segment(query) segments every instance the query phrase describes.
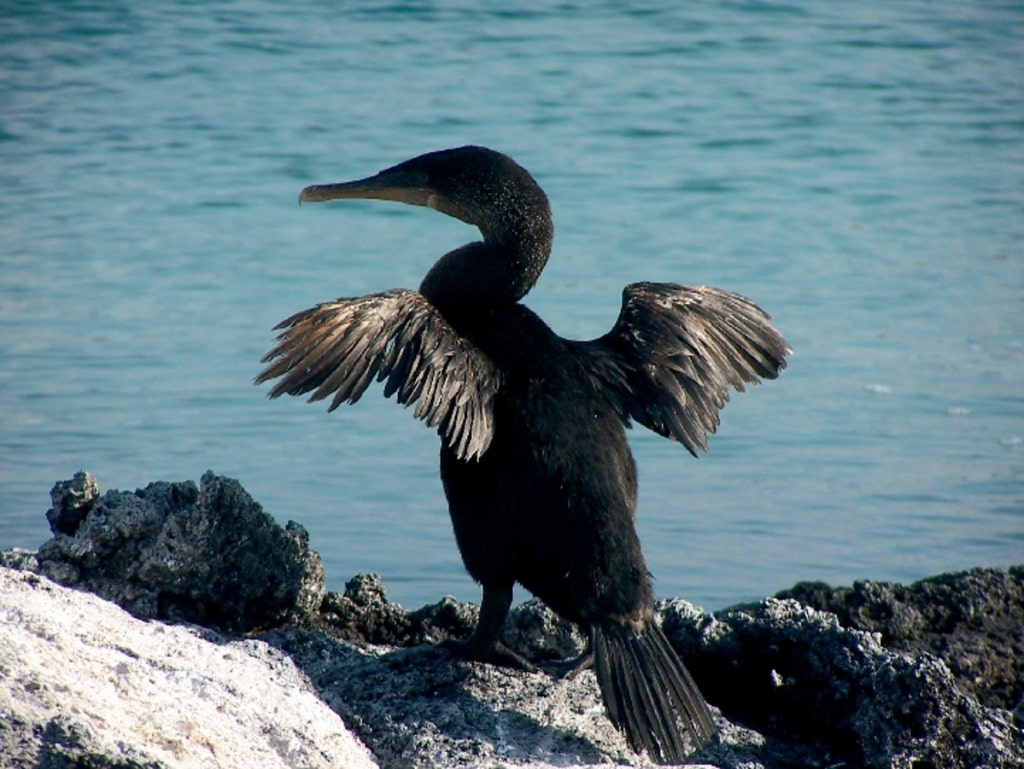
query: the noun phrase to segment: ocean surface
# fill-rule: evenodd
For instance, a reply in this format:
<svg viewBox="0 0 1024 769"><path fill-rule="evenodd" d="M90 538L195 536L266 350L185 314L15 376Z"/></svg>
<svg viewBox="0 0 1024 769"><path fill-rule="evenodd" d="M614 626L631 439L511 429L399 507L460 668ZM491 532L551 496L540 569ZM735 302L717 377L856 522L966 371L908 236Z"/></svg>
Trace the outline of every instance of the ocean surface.
<svg viewBox="0 0 1024 769"><path fill-rule="evenodd" d="M279 320L320 301L417 284L437 256L478 236L468 226L425 209L372 201L298 207L295 196L307 184L361 177L425 151L474 142L503 150L532 171L551 198L556 225L554 256L526 303L563 336L592 339L612 326L624 284L642 279L708 284L747 294L769 311L796 351L782 377L731 399L709 453L696 461L681 447L637 427L630 436L641 474L638 524L658 596L682 596L711 609L761 597L799 581L912 580L943 571L1024 562L1024 9L1020 2L695 2L517 3L502 12L471 2L280 3L255 0L187 2L41 2L0 7L0 540L0 548L39 546L49 535L45 517L52 484L86 468L105 489L134 489L156 480L197 480L206 469L238 479L273 516L306 525L335 590L358 571L380 572L392 598L412 608L447 595L477 601L479 591L461 567L437 474L437 436L377 390L333 413L299 399L270 400L252 382Z"/></svg>

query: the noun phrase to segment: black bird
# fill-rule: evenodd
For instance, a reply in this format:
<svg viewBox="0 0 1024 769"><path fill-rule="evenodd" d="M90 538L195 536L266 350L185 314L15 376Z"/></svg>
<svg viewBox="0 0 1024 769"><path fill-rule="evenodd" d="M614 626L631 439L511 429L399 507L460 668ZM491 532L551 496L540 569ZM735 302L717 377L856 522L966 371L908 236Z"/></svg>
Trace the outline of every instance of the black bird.
<svg viewBox="0 0 1024 769"><path fill-rule="evenodd" d="M299 202L370 197L429 207L478 227L484 239L449 251L430 269L417 291L398 289L325 303L288 317L256 383L279 378L269 396L310 394L313 402L333 395L329 409L359 400L373 378L440 433L440 471L457 540L466 569L483 588L479 625L457 650L469 658L533 668L498 639L517 582L589 634L590 646L577 668L594 663L607 713L635 749L661 762L677 763L714 738L716 727L700 692L657 624L649 575L634 526L637 475L624 429L632 420L681 443L695 455L718 425L718 413L732 388L777 376L790 350L765 313L745 297L712 288L641 282L625 287L619 316L609 333L588 342L563 339L520 302L539 277L551 250L553 229L547 196L528 172L505 155L482 147L469 146L424 154L358 181L306 187Z"/></svg>

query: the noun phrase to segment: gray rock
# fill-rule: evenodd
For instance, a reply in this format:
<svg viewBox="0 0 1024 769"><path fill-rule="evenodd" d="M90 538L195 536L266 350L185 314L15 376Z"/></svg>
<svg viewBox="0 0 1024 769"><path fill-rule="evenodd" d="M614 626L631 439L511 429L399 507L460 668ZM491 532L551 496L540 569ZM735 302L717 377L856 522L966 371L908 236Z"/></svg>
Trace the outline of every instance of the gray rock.
<svg viewBox="0 0 1024 769"><path fill-rule="evenodd" d="M167 743L180 753L194 750L192 727L174 731L159 713L160 731L117 742L121 722L77 717L74 702L91 694L55 678L40 688L6 660L26 658L54 659L98 654L85 643L72 652L52 647L66 633L85 635L109 656L108 636L125 639L114 649L134 650L153 628L190 633L191 643L255 660L267 668L236 693L260 712L262 735L288 734L291 727L275 725L281 695L261 685L288 667L321 709L328 705L372 751L382 767L642 764L607 720L590 670L568 681L545 673L529 674L456 660L431 644L471 633L478 608L447 598L411 613L389 602L378 576L357 574L342 593L323 593L323 569L300 526L278 527L236 482L207 474L201 485L156 483L132 494L100 491L86 473L55 487L49 516L55 536L34 555L16 551L0 554L0 564L30 569L115 600L139 616L202 623L223 632L263 630L262 641L231 642L225 636L154 624L111 629L92 603L76 616L74 631L31 622L18 650L0 648L0 755L25 756L25 766L117 766L164 766ZM1024 767L1021 667L1024 619L1024 568L946 575L909 586L867 583L834 590L818 583L798 585L788 595L710 615L679 599L660 604L663 625L716 711L722 742L693 758L721 768L858 767L905 769ZM536 600L515 608L505 627L505 642L542 666L581 653L585 639ZM145 680L70 666L69 676L104 676L98 689L114 683L129 702ZM22 706L40 692L61 690L70 692L65 709L35 712ZM192 651L199 669L182 657L173 681L205 676L204 651ZM37 576L34 589L46 598L65 593ZM61 614L77 599L63 598L41 614ZM0 623L27 624L0 606ZM204 698L202 685L183 697Z"/></svg>
<svg viewBox="0 0 1024 769"><path fill-rule="evenodd" d="M77 530L86 517L98 498L100 490L95 478L84 471L78 471L71 480L57 482L50 491L53 507L46 514L51 530L55 533L74 535Z"/></svg>
<svg viewBox="0 0 1024 769"><path fill-rule="evenodd" d="M251 769L350 767L360 769L376 766L368 751L347 732L340 718L325 705L289 658L266 643L255 640L231 640L210 631L137 620L118 607L95 596L59 586L36 574L0 568L0 764L6 769L52 769L74 767L97 769L170 769L200 767Z"/></svg>
<svg viewBox="0 0 1024 769"><path fill-rule="evenodd" d="M425 644L435 644L447 639L467 637L475 627L478 615L478 606L456 601L450 597L412 612L388 601L385 589L377 574L359 574L349 581L343 594L331 592L326 594L318 617L310 618L307 626L321 628L334 637L366 644L407 647ZM532 600L512 609L504 634L506 643L534 662L564 660L580 654L585 646L585 639L573 624L559 617L538 600Z"/></svg>
<svg viewBox="0 0 1024 769"><path fill-rule="evenodd" d="M712 704L721 707L722 745L694 757L720 767L868 767L908 769L1024 766L1024 741L1018 713L983 706L959 689L946 663L937 657L884 648L878 635L841 626L836 616L788 600L772 599L710 615L679 599L660 603L663 624ZM360 639L358 617L350 617L348 638L366 642L372 656L354 660L329 653L333 640L277 630L267 639L287 651L308 674L322 695L387 766L463 766L470 756L509 763L555 762L557 756L582 763L637 761L604 718L592 676L588 672L570 682L448 661L442 652L415 646L425 637L454 637L471 630L474 608L449 601L402 616L401 608L390 604L375 575L362 575L348 586L374 599L363 604L371 617L389 616L389 633L381 633L382 623L373 622L372 633ZM517 608L506 624L505 641L538 663L551 658L553 648L566 657L578 652L582 638L540 603L531 601ZM593 723L560 728L524 703L559 703L557 707L588 700ZM408 648L401 650L373 646L372 638ZM451 708L462 715L453 721Z"/></svg>
<svg viewBox="0 0 1024 769"><path fill-rule="evenodd" d="M476 607L449 599L410 613L389 602L377 575L361 575L349 582L344 596L329 596L324 606L362 606L368 614L363 622L348 612L340 634L332 624L322 633L293 628L274 630L260 637L288 654L305 672L322 697L366 744L384 767L533 766L651 765L645 758L636 755L606 717L594 674L587 670L571 680L544 673L527 673L461 660L422 641L467 635L475 623ZM506 624L504 639L538 663L555 658L555 653L579 654L584 645L578 632L537 601L515 608ZM721 719L722 745L694 756L694 761L706 761L722 767L757 767L763 741L759 734Z"/></svg>
<svg viewBox="0 0 1024 769"><path fill-rule="evenodd" d="M757 605L726 610L695 624L690 608L671 601L663 606L666 632L685 655L703 692L730 718L748 725L765 735L767 766L792 766L794 756L816 757L815 764L868 767L968 769L1024 766L1024 740L1019 713L985 707L959 689L947 665L938 657L885 649L878 634L843 627L834 614L818 611L791 599L770 598Z"/></svg>
<svg viewBox="0 0 1024 769"><path fill-rule="evenodd" d="M1024 707L1024 633L1021 628L1024 615L1024 565L1003 570L979 568L960 573L940 575L908 585L883 582L860 581L848 588L832 588L822 583L801 583L778 595L793 598L815 608L834 613L843 626L878 633L885 648L916 654L929 653L944 660L955 677L959 689L986 706L1021 711Z"/></svg>
<svg viewBox="0 0 1024 769"><path fill-rule="evenodd" d="M236 633L275 626L319 611L324 592L324 574L319 555L309 549L307 530L291 521L284 530L235 481L207 472L198 487L190 481L179 483L157 482L133 493L110 491L100 497L97 482L84 472L70 481L56 484L51 494L54 507L47 513L54 535L37 553L38 571L61 584L92 592L120 605L137 617L192 622Z"/></svg>
<svg viewBox="0 0 1024 769"><path fill-rule="evenodd" d="M197 627L141 621L98 597L56 585L40 575L0 567L0 755L4 769L83 767L114 769L198 767L334 767L358 769L374 765L373 756L346 730L346 723L373 748L382 767L439 767L513 765L572 767L628 763L645 766L605 718L592 673L567 681L454 660L442 651L423 646L409 649L354 645L315 631L292 628L271 631L259 639L237 640ZM760 739L749 731L724 725L734 748Z"/></svg>

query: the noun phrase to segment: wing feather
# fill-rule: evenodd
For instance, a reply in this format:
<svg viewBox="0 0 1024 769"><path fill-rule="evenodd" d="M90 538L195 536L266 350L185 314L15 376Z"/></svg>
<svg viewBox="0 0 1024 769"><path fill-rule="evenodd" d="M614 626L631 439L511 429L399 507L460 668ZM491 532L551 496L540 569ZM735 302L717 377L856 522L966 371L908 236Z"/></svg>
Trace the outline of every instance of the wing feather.
<svg viewBox="0 0 1024 769"><path fill-rule="evenodd" d="M792 352L765 312L744 296L708 287L691 287L667 283L636 283L625 287L619 317L609 333L594 342L612 350L622 359L626 382L620 386L628 415L659 434L680 441L693 454L707 449L707 434L715 432L719 423L719 412L729 397L729 386L742 393L746 384L757 384L763 379L775 378L786 364L785 357Z"/></svg>
<svg viewBox="0 0 1024 769"><path fill-rule="evenodd" d="M269 365L254 380L259 384L276 379L268 397L310 394L310 402L333 396L328 409L357 402L374 378L383 383L386 397L394 395L403 406L415 404L414 415L436 429L460 459L478 459L489 447L493 434L493 399L503 383L502 375L487 356L460 335L420 293L407 290L394 290L357 298L346 298L324 303L287 318L275 328L280 330L276 346L261 360Z"/></svg>

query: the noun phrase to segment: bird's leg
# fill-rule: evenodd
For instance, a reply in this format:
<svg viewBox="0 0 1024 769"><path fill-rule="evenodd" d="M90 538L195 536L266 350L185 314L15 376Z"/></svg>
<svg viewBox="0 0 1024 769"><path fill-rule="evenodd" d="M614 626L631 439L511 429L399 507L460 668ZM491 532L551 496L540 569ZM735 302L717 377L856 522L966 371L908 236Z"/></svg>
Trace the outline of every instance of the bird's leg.
<svg viewBox="0 0 1024 769"><path fill-rule="evenodd" d="M537 668L522 656L511 650L500 641L499 634L512 602L512 587L495 589L484 586L479 618L477 625L470 637L464 640L450 639L442 643L442 646L467 659L511 667L530 672L536 672Z"/></svg>

